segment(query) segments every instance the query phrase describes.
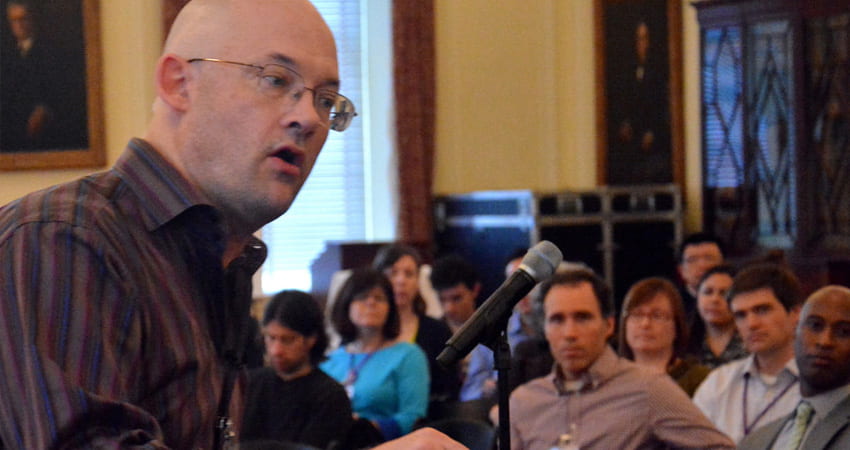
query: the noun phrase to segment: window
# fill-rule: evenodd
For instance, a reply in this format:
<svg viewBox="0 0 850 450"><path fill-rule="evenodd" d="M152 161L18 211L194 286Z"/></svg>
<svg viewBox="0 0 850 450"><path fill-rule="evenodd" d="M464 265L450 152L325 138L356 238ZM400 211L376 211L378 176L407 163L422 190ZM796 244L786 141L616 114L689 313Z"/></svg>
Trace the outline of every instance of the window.
<svg viewBox="0 0 850 450"><path fill-rule="evenodd" d="M343 93L355 103L359 115L344 133L331 132L311 174L289 211L263 229L262 237L269 247L269 256L261 271L261 290L266 296L285 289L310 290L312 284L310 268L314 259L324 251L326 240L392 240L394 236L395 212L391 193L395 191L390 165L394 141L392 124L391 1L312 0L330 26L336 39Z"/></svg>

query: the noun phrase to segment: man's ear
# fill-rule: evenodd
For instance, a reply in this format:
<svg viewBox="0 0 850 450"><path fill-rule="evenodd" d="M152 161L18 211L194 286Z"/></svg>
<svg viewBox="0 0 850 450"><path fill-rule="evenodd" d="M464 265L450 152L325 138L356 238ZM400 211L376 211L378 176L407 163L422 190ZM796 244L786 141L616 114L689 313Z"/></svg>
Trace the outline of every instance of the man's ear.
<svg viewBox="0 0 850 450"><path fill-rule="evenodd" d="M614 334L615 329L616 327L615 318L612 316L605 318L606 326L605 337L606 335L606 340L610 339Z"/></svg>
<svg viewBox="0 0 850 450"><path fill-rule="evenodd" d="M188 87L190 63L183 59L173 54L165 54L158 60L155 72L155 80L158 97L176 111L182 112L188 110L189 102Z"/></svg>

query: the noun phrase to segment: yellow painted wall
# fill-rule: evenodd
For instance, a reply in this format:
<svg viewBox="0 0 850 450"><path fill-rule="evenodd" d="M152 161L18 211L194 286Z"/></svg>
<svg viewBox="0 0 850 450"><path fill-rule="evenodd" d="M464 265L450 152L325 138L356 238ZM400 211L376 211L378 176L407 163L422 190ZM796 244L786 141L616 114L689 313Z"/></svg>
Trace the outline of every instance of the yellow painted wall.
<svg viewBox="0 0 850 450"><path fill-rule="evenodd" d="M595 86L592 0L436 0L437 66L437 150L435 192L439 194L502 189L523 189L546 190L594 188L596 179ZM110 166L119 155L129 137L143 134L153 98L152 73L160 47L161 30L159 1L100 0L104 71L106 147ZM699 225L699 135L698 36L695 14L687 0L683 0L684 27L687 224L690 229ZM0 172L0 205L28 192L79 177L93 170Z"/></svg>
<svg viewBox="0 0 850 450"><path fill-rule="evenodd" d="M144 132L154 95L152 74L161 44L160 2L151 0L100 0L101 39L102 43L104 106L107 162L110 166L121 153L128 139ZM0 172L0 204L4 204L29 192L76 178L99 169L63 170Z"/></svg>
<svg viewBox="0 0 850 450"><path fill-rule="evenodd" d="M479 190L530 189L542 191L594 188L596 184L595 71L593 0L437 0L437 116L435 192L439 194L460 193ZM688 1L683 0L685 129L687 229L699 227L699 139L698 32L695 13Z"/></svg>

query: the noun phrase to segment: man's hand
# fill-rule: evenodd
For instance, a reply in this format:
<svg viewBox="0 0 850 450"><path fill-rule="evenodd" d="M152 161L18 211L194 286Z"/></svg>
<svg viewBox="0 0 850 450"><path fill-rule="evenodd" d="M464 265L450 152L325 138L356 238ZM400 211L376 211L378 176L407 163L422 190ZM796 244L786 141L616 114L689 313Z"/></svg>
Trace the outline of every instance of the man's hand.
<svg viewBox="0 0 850 450"><path fill-rule="evenodd" d="M450 438L444 434L432 428L425 427L417 430L400 438L385 443L379 446L374 448L374 450L468 450L468 448Z"/></svg>

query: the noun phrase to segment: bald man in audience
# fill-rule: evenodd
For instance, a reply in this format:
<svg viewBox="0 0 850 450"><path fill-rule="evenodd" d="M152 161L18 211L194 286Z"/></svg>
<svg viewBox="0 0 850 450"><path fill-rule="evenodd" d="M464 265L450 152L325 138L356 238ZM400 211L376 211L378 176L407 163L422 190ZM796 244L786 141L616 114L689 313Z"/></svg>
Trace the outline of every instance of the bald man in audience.
<svg viewBox="0 0 850 450"><path fill-rule="evenodd" d="M796 359L800 374L800 392L802 399L794 412L755 431L740 443L739 449L746 450L782 449L787 450L829 450L850 449L850 289L835 285L822 288L809 297L802 310L795 340Z"/></svg>

